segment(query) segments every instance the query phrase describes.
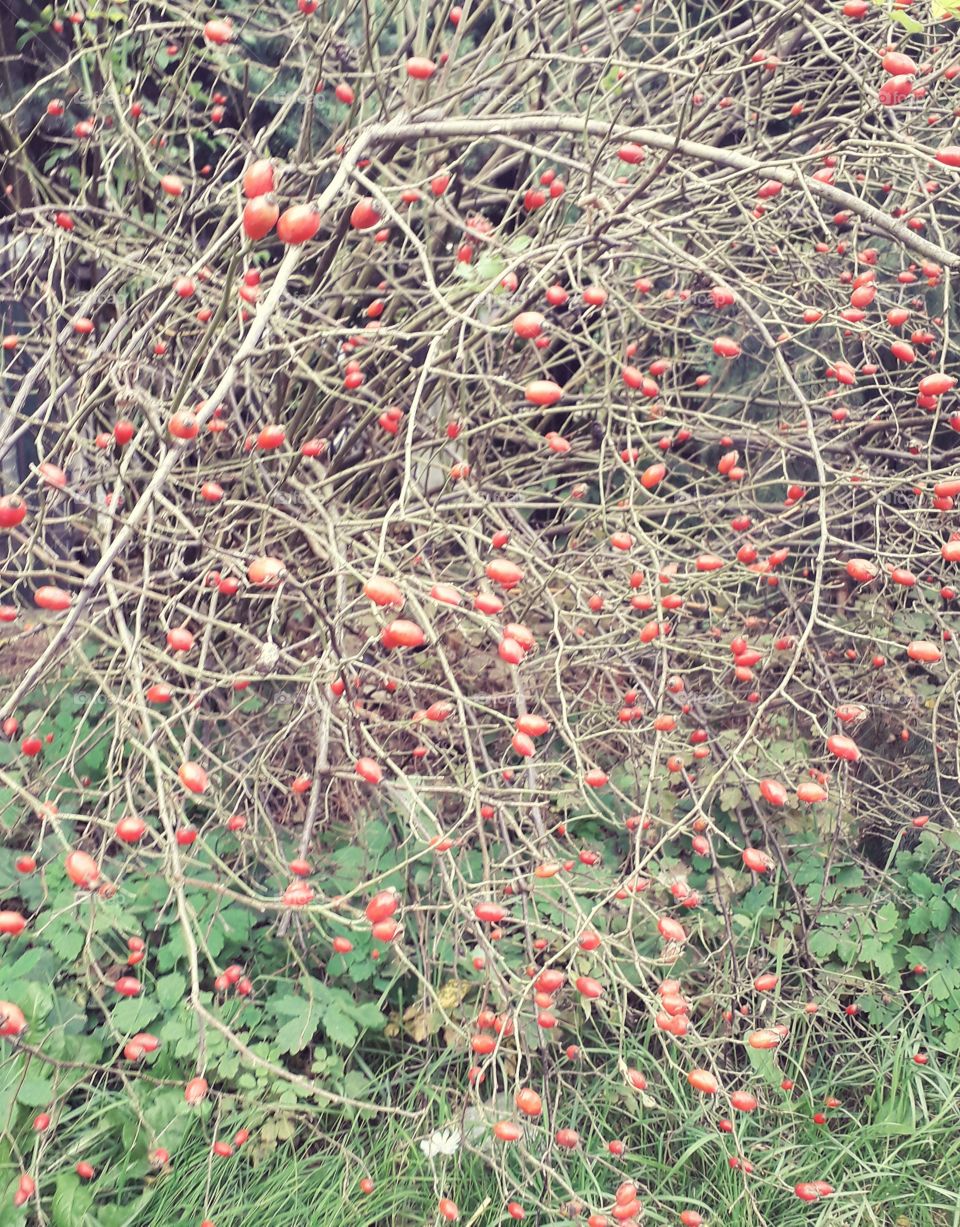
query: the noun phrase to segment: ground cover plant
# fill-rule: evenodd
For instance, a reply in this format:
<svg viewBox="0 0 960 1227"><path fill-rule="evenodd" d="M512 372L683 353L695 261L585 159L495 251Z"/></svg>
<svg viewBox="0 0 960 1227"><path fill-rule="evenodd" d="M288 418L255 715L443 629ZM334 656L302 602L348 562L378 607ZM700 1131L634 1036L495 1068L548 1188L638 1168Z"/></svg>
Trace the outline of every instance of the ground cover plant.
<svg viewBox="0 0 960 1227"><path fill-rule="evenodd" d="M960 860L956 618L960 579L956 279L960 269L960 5L954 0L673 0L633 3L227 0L219 5L107 0L69 9L22 2L0 12L3 64L0 142L0 1226L95 1227L490 1223L945 1227L960 1224Z"/></svg>

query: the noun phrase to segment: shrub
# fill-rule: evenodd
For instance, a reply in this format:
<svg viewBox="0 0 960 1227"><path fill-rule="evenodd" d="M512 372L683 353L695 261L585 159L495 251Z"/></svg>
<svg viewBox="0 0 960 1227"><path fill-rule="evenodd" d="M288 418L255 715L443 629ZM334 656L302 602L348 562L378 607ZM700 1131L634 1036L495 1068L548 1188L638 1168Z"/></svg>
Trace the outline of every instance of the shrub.
<svg viewBox="0 0 960 1227"><path fill-rule="evenodd" d="M951 1206L960 992L954 613L957 593L955 344L957 99L952 2L832 5L787 14L777 6L408 7L301 3L211 10L118 3L69 16L35 10L4 35L14 94L5 125L3 416L0 817L3 1163L9 1222L85 1223L339 1221L346 1197L364 1221L559 1219L804 1223L835 1206L852 1221L937 1223Z"/></svg>

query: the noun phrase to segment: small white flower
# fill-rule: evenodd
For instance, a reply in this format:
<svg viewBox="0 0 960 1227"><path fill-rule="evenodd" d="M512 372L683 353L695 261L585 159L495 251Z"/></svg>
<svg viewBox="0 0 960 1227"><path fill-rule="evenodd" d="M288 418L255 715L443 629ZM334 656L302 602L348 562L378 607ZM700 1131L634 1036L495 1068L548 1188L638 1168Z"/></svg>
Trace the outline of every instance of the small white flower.
<svg viewBox="0 0 960 1227"><path fill-rule="evenodd" d="M459 1148L462 1140L460 1131L454 1128L443 1130L437 1130L430 1136L421 1140L419 1144L422 1151L429 1159L439 1155L452 1156Z"/></svg>

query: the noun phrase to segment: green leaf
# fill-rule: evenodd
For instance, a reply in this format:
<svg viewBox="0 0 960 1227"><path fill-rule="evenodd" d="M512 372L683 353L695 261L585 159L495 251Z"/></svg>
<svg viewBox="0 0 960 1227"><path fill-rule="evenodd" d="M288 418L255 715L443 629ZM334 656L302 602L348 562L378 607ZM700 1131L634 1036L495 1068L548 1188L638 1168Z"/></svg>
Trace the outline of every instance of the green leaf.
<svg viewBox="0 0 960 1227"><path fill-rule="evenodd" d="M134 1222L146 1220L146 1213L147 1205L152 1196L152 1190L147 1189L134 1201L127 1201L124 1205L98 1207L97 1216L99 1227L129 1227ZM144 1211L143 1220L139 1216L139 1211Z"/></svg>
<svg viewBox="0 0 960 1227"><path fill-rule="evenodd" d="M926 933L931 926L928 904L924 904L912 910L908 918L908 927L911 933L916 934Z"/></svg>
<svg viewBox="0 0 960 1227"><path fill-rule="evenodd" d="M483 283L497 279L502 275L506 266L504 260L494 252L488 252L481 256L474 266L477 280Z"/></svg>
<svg viewBox="0 0 960 1227"><path fill-rule="evenodd" d="M18 1060L0 1067L0 1119L8 1121L15 1101L17 1087L22 1066Z"/></svg>
<svg viewBox="0 0 960 1227"><path fill-rule="evenodd" d="M921 899L929 899L933 891L933 884L931 880L927 875L917 872L913 872L909 874L907 881L909 888L914 895Z"/></svg>
<svg viewBox="0 0 960 1227"><path fill-rule="evenodd" d="M365 851L356 844L347 844L337 849L332 858L335 868L332 877L335 891L343 891L350 890L360 878L365 865Z"/></svg>
<svg viewBox="0 0 960 1227"><path fill-rule="evenodd" d="M849 964L856 958L857 952L857 947L855 942L851 938L843 937L837 939L837 956L839 960L845 964Z"/></svg>
<svg viewBox="0 0 960 1227"><path fill-rule="evenodd" d="M909 33L918 33L923 31L924 27L921 22L898 9L892 9L889 13L889 17L900 24ZM937 0L933 0L934 6L937 4Z"/></svg>
<svg viewBox="0 0 960 1227"><path fill-rule="evenodd" d="M807 945L811 954L818 958L824 958L833 953L837 947L837 935L823 929L818 929L810 935Z"/></svg>
<svg viewBox="0 0 960 1227"><path fill-rule="evenodd" d="M391 832L386 823L375 821L366 824L363 830L362 836L368 850L377 858L392 842Z"/></svg>
<svg viewBox="0 0 960 1227"><path fill-rule="evenodd" d="M873 961L878 970L881 975L889 975L894 972L896 966L893 949L884 946L877 954Z"/></svg>
<svg viewBox="0 0 960 1227"><path fill-rule="evenodd" d="M863 941L861 952L861 959L871 962L881 974L888 974L894 970L893 947L876 938L869 938Z"/></svg>
<svg viewBox="0 0 960 1227"><path fill-rule="evenodd" d="M776 1061L776 1054L774 1050L757 1050L748 1046L746 1050L748 1055L749 1062L754 1071L770 1085L779 1088L783 1075Z"/></svg>
<svg viewBox="0 0 960 1227"><path fill-rule="evenodd" d="M719 796L719 805L721 809L727 813L734 813L742 801L743 797L743 788L739 785L729 785L722 789Z"/></svg>
<svg viewBox="0 0 960 1227"><path fill-rule="evenodd" d="M168 1009L184 999L187 985L186 977L178 972L173 972L157 980L156 987L157 998L162 1006Z"/></svg>
<svg viewBox="0 0 960 1227"><path fill-rule="evenodd" d="M14 802L14 791L7 787L0 787L0 823L8 830L13 828L19 820L19 808Z"/></svg>
<svg viewBox="0 0 960 1227"><path fill-rule="evenodd" d="M276 1048L282 1053L294 1054L303 1050L312 1040L320 1023L321 1009L316 998L303 998L290 996L272 1004L277 1012L292 1015L279 1029L276 1036Z"/></svg>
<svg viewBox="0 0 960 1227"><path fill-rule="evenodd" d="M73 963L79 955L84 945L86 934L82 926L75 920L64 919L50 924L43 931L43 936L49 943L51 948L64 963Z"/></svg>
<svg viewBox="0 0 960 1227"><path fill-rule="evenodd" d="M229 944L237 947L244 944L252 926L254 918L248 910L234 905L221 908L217 898L213 895L205 903L206 917L203 913L204 909L200 909L201 917L206 920L206 944L212 956L217 958Z"/></svg>
<svg viewBox="0 0 960 1227"><path fill-rule="evenodd" d="M351 980L355 983L362 983L373 978L378 969L378 965L370 958L366 958L352 961L347 968L347 972Z"/></svg>
<svg viewBox="0 0 960 1227"><path fill-rule="evenodd" d="M350 1070L343 1077L335 1080L334 1084L338 1093L349 1099L362 1100L369 1096L370 1084L367 1078L358 1070ZM357 1110L350 1105L346 1105L343 1110L345 1116L349 1119L353 1119Z"/></svg>
<svg viewBox="0 0 960 1227"><path fill-rule="evenodd" d="M113 1023L120 1032L129 1035L142 1030L160 1014L160 1007L151 1000L141 996L133 998L126 998L114 1006L112 1013Z"/></svg>
<svg viewBox="0 0 960 1227"><path fill-rule="evenodd" d="M352 1016L363 1028L378 1030L385 1026L386 1018L373 1001L359 1004L351 1003L347 1010Z"/></svg>
<svg viewBox="0 0 960 1227"><path fill-rule="evenodd" d="M169 970L181 959L185 956L185 946L182 933L178 930L162 945L157 953L157 966L159 970L164 971Z"/></svg>
<svg viewBox="0 0 960 1227"><path fill-rule="evenodd" d="M87 1227L87 1213L93 1201L94 1193L93 1189L81 1184L78 1176L70 1171L57 1176L54 1195L51 1207L51 1215L53 1227Z"/></svg>
<svg viewBox="0 0 960 1227"><path fill-rule="evenodd" d="M942 896L937 896L929 900L927 907L932 927L938 930L944 930L949 923L951 912L950 906Z"/></svg>
<svg viewBox="0 0 960 1227"><path fill-rule="evenodd" d="M794 880L798 886L815 884L823 879L823 867L817 863L813 857L808 856L801 859L794 876Z"/></svg>
<svg viewBox="0 0 960 1227"><path fill-rule="evenodd" d="M926 987L927 990L935 1000L942 1001L946 1001L951 1000L954 996L953 989L947 980L944 972L940 971L931 976L927 982Z"/></svg>
<svg viewBox="0 0 960 1227"><path fill-rule="evenodd" d="M874 915L874 927L878 933L889 934L899 927L899 915L896 907L891 901L881 907Z"/></svg>
<svg viewBox="0 0 960 1227"><path fill-rule="evenodd" d="M50 962L50 953L41 947L26 951L20 955L9 969L11 980L24 979L33 976L39 976L38 965L44 961Z"/></svg>
<svg viewBox="0 0 960 1227"><path fill-rule="evenodd" d="M17 1101L28 1107L42 1107L50 1104L54 1094L50 1081L45 1076L28 1074L23 1080L17 1092Z"/></svg>
<svg viewBox="0 0 960 1227"><path fill-rule="evenodd" d="M355 1023L344 1010L340 1002L334 999L323 1012L323 1026L326 1033L333 1042L342 1046L351 1046L356 1043L359 1036L359 1031Z"/></svg>

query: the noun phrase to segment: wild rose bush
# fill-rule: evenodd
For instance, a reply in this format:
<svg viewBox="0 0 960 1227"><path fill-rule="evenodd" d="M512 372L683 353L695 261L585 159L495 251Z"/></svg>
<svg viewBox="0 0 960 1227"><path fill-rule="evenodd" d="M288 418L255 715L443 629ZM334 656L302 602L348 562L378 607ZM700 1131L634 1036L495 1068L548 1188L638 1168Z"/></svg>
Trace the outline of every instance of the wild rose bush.
<svg viewBox="0 0 960 1227"><path fill-rule="evenodd" d="M952 1205L927 1129L955 1135L960 1006L955 619L959 554L955 351L960 91L955 2L763 5L336 6L285 2L202 10L166 3L27 12L3 35L11 82L4 115L2 533L0 766L4 1207L0 1223L264 1222L255 1179L285 1148L334 1155L343 1184L311 1213L384 1221L401 1206L446 1221L739 1222L879 1221L896 1206L932 1223ZM386 1136L407 1174L371 1179L372 1154ZM898 1130L915 1139L916 1160L892 1147Z"/></svg>

